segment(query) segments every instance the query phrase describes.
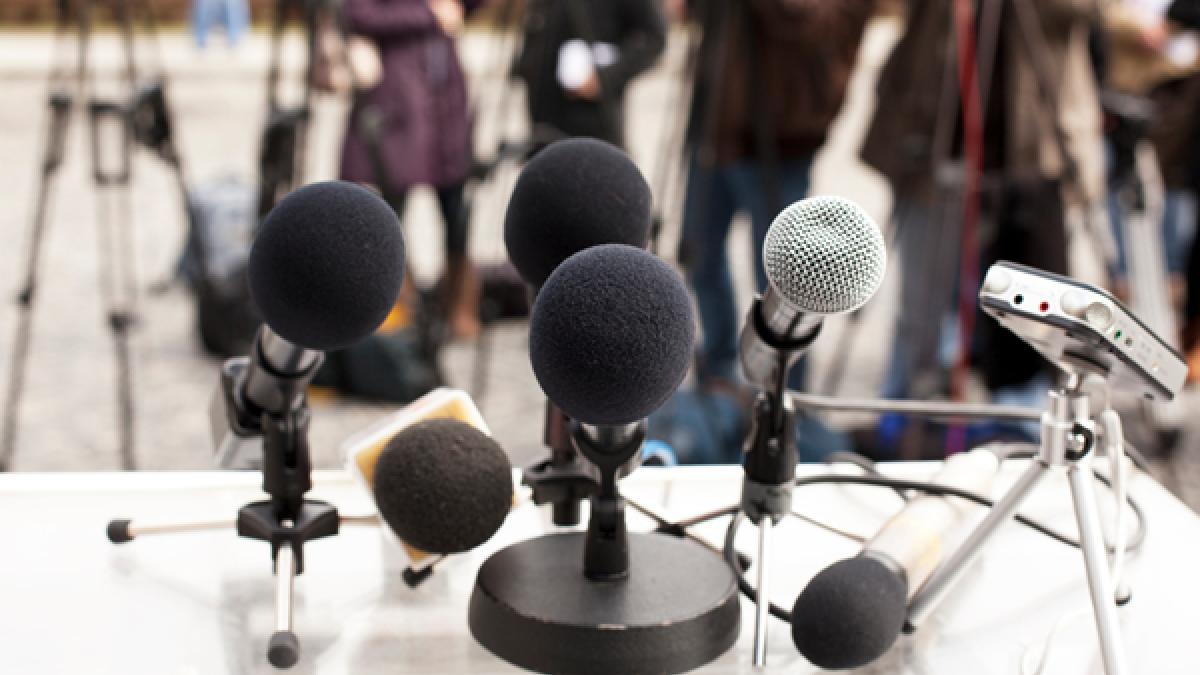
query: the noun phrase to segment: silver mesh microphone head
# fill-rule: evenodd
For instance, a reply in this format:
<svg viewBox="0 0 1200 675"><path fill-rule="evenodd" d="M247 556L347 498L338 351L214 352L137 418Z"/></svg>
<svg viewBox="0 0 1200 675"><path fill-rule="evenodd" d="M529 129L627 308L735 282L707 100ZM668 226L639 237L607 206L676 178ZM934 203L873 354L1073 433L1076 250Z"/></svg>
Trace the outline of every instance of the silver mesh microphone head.
<svg viewBox="0 0 1200 675"><path fill-rule="evenodd" d="M859 206L844 198L820 195L791 204L775 218L766 236L763 253L766 275L772 287L794 308L803 312L828 315L851 311L866 303L880 287L884 276L887 258L883 238L878 227Z"/></svg>

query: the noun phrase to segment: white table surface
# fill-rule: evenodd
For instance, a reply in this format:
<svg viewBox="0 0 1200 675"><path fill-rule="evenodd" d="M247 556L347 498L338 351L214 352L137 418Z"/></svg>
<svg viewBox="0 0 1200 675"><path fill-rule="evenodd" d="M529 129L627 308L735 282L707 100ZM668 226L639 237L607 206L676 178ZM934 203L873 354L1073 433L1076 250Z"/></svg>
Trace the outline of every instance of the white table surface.
<svg viewBox="0 0 1200 675"><path fill-rule="evenodd" d="M265 643L272 630L273 592L268 545L221 531L148 537L116 547L105 538L105 524L115 516L150 521L232 518L243 502L262 497L257 473L183 472L176 473L0 474L0 673L208 675L275 672L264 660ZM528 505L516 509L497 536L478 552L453 559L416 591L399 579L403 563L392 542L374 528L346 527L339 535L306 546L306 572L297 581L296 629L304 652L293 673L519 673L477 645L467 632L466 609L476 570L489 551L547 529L545 510ZM913 637L902 637L888 654L861 673L1015 674L1029 649L1038 651L1056 624L1062 623L1045 672L1060 675L1101 673L1080 553L1012 523L998 533L962 584ZM1200 674L1200 519L1148 477L1138 475L1131 490L1149 512L1149 533L1143 550L1129 562L1134 601L1119 612L1133 670L1139 675ZM737 466L640 470L623 483L626 493L677 518L736 502L742 473ZM774 564L774 600L789 607L808 579L830 562L856 554L860 545L792 518L780 527ZM896 495L872 487L818 486L796 491L796 508L804 513L867 536L900 504ZM1023 511L1073 533L1074 523L1065 478L1056 472L1041 484ZM363 488L340 471L316 473L312 496L333 502L345 514L369 513L373 508ZM796 653L785 624L772 622L769 670L807 674L816 670ZM715 673L750 673L751 605L743 599L743 633L735 648L703 670ZM880 465L886 474L908 477L930 477L937 464ZM998 485L1008 485L1024 465L1009 462ZM720 541L725 521L699 530L713 541ZM744 527L742 550L753 551L754 528ZM631 529L649 529L647 520L631 516ZM823 467L801 467L801 474L821 472ZM1111 500L1103 489L1105 515Z"/></svg>

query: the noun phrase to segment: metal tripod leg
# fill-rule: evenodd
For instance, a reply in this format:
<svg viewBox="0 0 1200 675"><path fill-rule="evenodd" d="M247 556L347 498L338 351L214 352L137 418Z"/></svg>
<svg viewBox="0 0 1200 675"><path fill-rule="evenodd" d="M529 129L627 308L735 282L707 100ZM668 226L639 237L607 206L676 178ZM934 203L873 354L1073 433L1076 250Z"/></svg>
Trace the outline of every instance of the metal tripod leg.
<svg viewBox="0 0 1200 675"><path fill-rule="evenodd" d="M1106 675L1123 675L1128 672L1115 605L1113 583L1109 573L1105 542L1099 521L1090 462L1085 460L1083 467L1078 463L1071 464L1067 470L1080 536L1080 545L1083 555L1102 657Z"/></svg>
<svg viewBox="0 0 1200 675"><path fill-rule="evenodd" d="M41 178L35 204L24 274L17 300L18 314L11 356L3 419L3 428L0 434L0 471L7 471L15 451L20 405L32 329L32 315L37 286L37 279L47 222L47 208L52 188L64 155L67 130L72 106L71 95L63 91L52 93L48 101L49 115L46 125L46 135Z"/></svg>
<svg viewBox="0 0 1200 675"><path fill-rule="evenodd" d="M920 625L931 611L967 569L996 529L1011 518L1029 493L1044 476L1049 466L1039 459L1035 459L1009 490L991 509L954 553L937 568L913 598L909 606L907 624L910 629Z"/></svg>
<svg viewBox="0 0 1200 675"><path fill-rule="evenodd" d="M161 523L147 523L125 519L114 519L107 526L107 537L114 543L125 543L146 535L180 534L219 529L234 529L237 523L236 519L230 519ZM358 515L349 515L339 514L340 526L379 526L382 522L378 514Z"/></svg>
<svg viewBox="0 0 1200 675"><path fill-rule="evenodd" d="M757 561L757 567L756 608L753 643L753 664L755 668L761 669L766 667L768 619L770 602L767 592L769 583L769 549L773 523L772 518L768 515L764 515L758 524L759 534Z"/></svg>
<svg viewBox="0 0 1200 675"><path fill-rule="evenodd" d="M294 582L296 574L296 562L291 543L285 542L280 547L276 556L275 565L276 586L275 591L275 631L270 638L268 645L267 658L272 665L278 668L289 668L299 661L299 641L293 630L294 604Z"/></svg>

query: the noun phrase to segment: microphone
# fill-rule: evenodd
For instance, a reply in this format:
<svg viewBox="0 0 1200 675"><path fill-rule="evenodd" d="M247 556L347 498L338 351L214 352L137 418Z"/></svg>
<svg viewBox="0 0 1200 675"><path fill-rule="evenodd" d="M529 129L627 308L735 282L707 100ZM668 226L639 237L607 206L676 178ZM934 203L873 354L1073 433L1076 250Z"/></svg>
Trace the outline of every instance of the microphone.
<svg viewBox="0 0 1200 675"><path fill-rule="evenodd" d="M585 424L599 426L623 426L640 421L663 404L682 382L690 364L695 336L695 324L690 298L680 276L662 260L639 248L619 243L591 247L570 257L548 278L533 307L530 330L530 358L538 383L549 398L570 417Z"/></svg>
<svg viewBox="0 0 1200 675"><path fill-rule="evenodd" d="M815 338L825 317L854 310L866 303L880 287L887 267L885 245L878 227L859 206L841 197L821 196L802 200L791 205L776 217L769 228L762 253L769 286L752 306L740 338L740 357L744 373L750 382L764 389L773 390L782 383L788 369Z"/></svg>
<svg viewBox="0 0 1200 675"><path fill-rule="evenodd" d="M405 247L398 219L392 209L377 195L358 185L340 181L312 183L288 194L264 219L249 255L247 272L250 294L265 321L249 356L230 360L222 366L221 383L210 409L210 421L219 465L227 468L250 465L261 459L262 414L283 415L303 404L306 387L320 366L324 351L345 347L369 335L383 322L398 296L404 275Z"/></svg>
<svg viewBox="0 0 1200 675"><path fill-rule="evenodd" d="M373 491L378 510L383 520L404 543L423 552L446 555L470 550L490 539L503 523L512 505L513 491L511 466L507 456L495 440L472 425L449 417L422 421L397 433L383 449L374 468Z"/></svg>
<svg viewBox="0 0 1200 675"><path fill-rule="evenodd" d="M845 669L861 667L877 659L892 646L904 626L909 598L928 578L939 563L946 540L974 510L970 505L943 496L923 495L910 500L904 508L886 522L858 556L835 563L816 575L796 599L793 610L792 637L797 648L812 664L825 669ZM998 456L984 448L950 456L932 482L987 494L1000 465Z"/></svg>
<svg viewBox="0 0 1200 675"><path fill-rule="evenodd" d="M645 433L644 418L659 407L677 388L688 371L695 338L695 324L690 297L680 276L659 258L639 248L621 244L604 244L576 253L560 265L547 280L533 306L530 331L530 357L535 377L550 400L577 423L571 438L577 450L600 470L599 489L593 498L583 572L590 580L618 580L628 575L628 554L623 505L615 484L618 471L634 469Z"/></svg>
<svg viewBox="0 0 1200 675"><path fill-rule="evenodd" d="M645 417L662 404L681 383L689 366L696 332L691 301L681 277L666 263L639 247L604 243L569 256L545 281L531 311L530 359L536 378L549 399L571 417L570 442L599 471L586 532L561 532L519 542L495 553L480 568L467 615L471 634L489 651L526 670L545 673L689 672L715 659L735 642L741 625L736 580L729 565L694 542L659 533L628 533L617 477L622 470L632 470L645 436Z"/></svg>
<svg viewBox="0 0 1200 675"><path fill-rule="evenodd" d="M516 182L505 214L504 237L508 256L524 280L535 288L541 287L560 264L575 253L599 244L625 244L641 248L647 246L652 222L652 194L649 186L639 169L624 151L606 142L587 138L572 138L551 143L526 164Z"/></svg>
<svg viewBox="0 0 1200 675"><path fill-rule="evenodd" d="M574 138L550 143L525 165L514 187L505 215L504 236L508 256L524 281L531 286L535 295L553 272L567 258L594 245L625 244L645 249L652 227L652 194L646 179L626 153L614 145L594 139ZM593 467L579 458L570 438L570 420L553 403L547 402L544 425L544 440L551 456L524 470L524 481L532 487L535 504L553 504L553 522L561 527L580 523L580 501L594 492L597 479Z"/></svg>
<svg viewBox="0 0 1200 675"><path fill-rule="evenodd" d="M812 197L792 204L774 219L765 237L763 257L769 287L752 305L740 338L740 359L746 379L761 389L754 403L750 428L744 446L742 510L759 529L755 626L753 642L753 662L756 667L766 667L769 564L771 529L790 511L797 456L794 411L785 393L788 370L816 338L825 317L857 309L873 296L883 281L887 257L880 230L860 207L840 197Z"/></svg>

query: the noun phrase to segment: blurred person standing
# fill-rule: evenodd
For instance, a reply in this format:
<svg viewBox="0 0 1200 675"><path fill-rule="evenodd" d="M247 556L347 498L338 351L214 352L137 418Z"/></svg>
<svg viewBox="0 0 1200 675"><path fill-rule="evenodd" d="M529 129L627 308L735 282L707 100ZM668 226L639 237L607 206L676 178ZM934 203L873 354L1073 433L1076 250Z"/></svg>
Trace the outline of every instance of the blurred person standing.
<svg viewBox="0 0 1200 675"><path fill-rule="evenodd" d="M695 65L696 72L685 149L689 163L680 256L697 297L703 337L697 376L700 387L737 387L738 332L743 318L737 315L726 242L735 214L746 211L752 223L755 278L758 291L765 290L767 282L761 254L767 230L777 212L808 195L813 157L825 141L831 123L840 110L874 0L754 0L734 3L721 0L673 0L672 13L690 12L704 30ZM805 374L802 360L792 369L790 387L802 388Z"/></svg>
<svg viewBox="0 0 1200 675"><path fill-rule="evenodd" d="M974 299L980 276L994 260L1006 259L1062 274L1067 273L1066 209L1075 203L1086 209L1103 198L1103 171L1100 108L1088 42L1090 23L1099 8L1097 0L989 0L969 23L956 19L956 0L908 0L906 29L882 70L877 87L877 108L860 153L865 162L882 173L892 186L901 292L891 359L883 389L885 397L942 397L952 386L946 365L971 353L994 400L1036 404L1050 384L1048 366L1032 349L994 322L980 319ZM966 173L960 76L966 71L977 88L981 133L968 139L971 157L980 157L978 248L963 250ZM977 62L960 69L956 44L979 45ZM962 287L961 269L975 270L972 288ZM947 354L946 343L957 344L959 352ZM889 418L880 425L887 443ZM974 333L968 340L960 332L965 327Z"/></svg>
<svg viewBox="0 0 1200 675"><path fill-rule="evenodd" d="M524 25L524 43L516 64L516 74L526 83L529 114L533 129L533 152L556 140L576 136L593 137L624 147L624 96L628 84L657 61L666 45L666 27L659 0L529 0Z"/></svg>
<svg viewBox="0 0 1200 675"><path fill-rule="evenodd" d="M1130 297L1126 248L1127 235L1123 216L1129 200L1128 183L1137 179L1135 160L1136 146L1148 139L1154 148L1165 191L1161 225L1162 250L1174 306L1182 299L1187 258L1196 229L1196 207L1192 173L1195 162L1191 140L1195 132L1200 89L1200 44L1195 35L1180 31L1167 20L1171 0L1123 0L1106 5L1105 18L1109 49L1106 87L1116 94L1106 94L1115 101L1128 101L1134 110L1143 107L1150 111L1149 120L1129 119L1119 105L1109 106L1109 213L1117 249L1110 275L1118 297ZM1190 0L1175 4L1184 8Z"/></svg>
<svg viewBox="0 0 1200 675"><path fill-rule="evenodd" d="M463 188L472 162L471 128L465 79L453 38L463 26L465 13L481 3L455 0L345 0L343 10L348 34L365 38L377 47L381 71L378 83L368 83L357 95L349 113L340 166L341 179L375 185L398 213L402 216L410 189L421 184L434 188L445 228L446 266L442 284L444 309L451 334L464 339L479 334L479 280L468 254L468 221Z"/></svg>

